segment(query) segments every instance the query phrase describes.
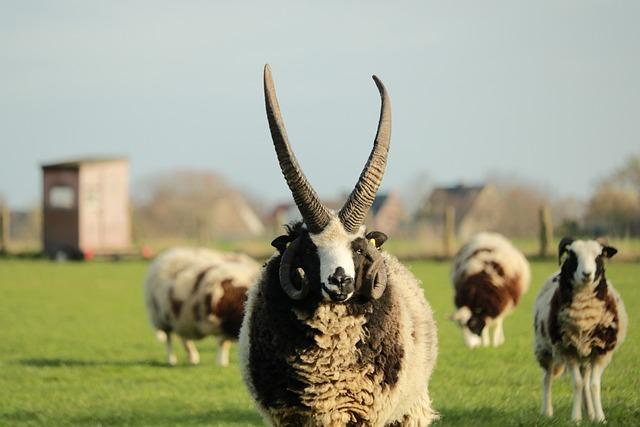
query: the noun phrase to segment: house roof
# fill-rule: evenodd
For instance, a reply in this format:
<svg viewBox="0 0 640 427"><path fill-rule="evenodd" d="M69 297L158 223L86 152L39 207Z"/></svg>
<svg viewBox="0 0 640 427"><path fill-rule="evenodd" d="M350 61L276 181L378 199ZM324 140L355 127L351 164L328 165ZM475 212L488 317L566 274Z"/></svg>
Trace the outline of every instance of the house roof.
<svg viewBox="0 0 640 427"><path fill-rule="evenodd" d="M45 163L41 165L42 169L62 169L77 168L83 164L98 163L121 161L128 161L128 158L125 156L89 156L85 157L68 159L56 162L49 163Z"/></svg>
<svg viewBox="0 0 640 427"><path fill-rule="evenodd" d="M384 205L389 197L389 195L387 194L379 194L375 196L374 200L370 209L371 213L375 216L378 212Z"/></svg>
<svg viewBox="0 0 640 427"><path fill-rule="evenodd" d="M460 184L459 185L444 187L438 187L433 190L427 201L425 208L427 214L441 214L449 207L453 207L456 212L456 223L466 216L472 208L478 196L486 187L486 185L467 186Z"/></svg>

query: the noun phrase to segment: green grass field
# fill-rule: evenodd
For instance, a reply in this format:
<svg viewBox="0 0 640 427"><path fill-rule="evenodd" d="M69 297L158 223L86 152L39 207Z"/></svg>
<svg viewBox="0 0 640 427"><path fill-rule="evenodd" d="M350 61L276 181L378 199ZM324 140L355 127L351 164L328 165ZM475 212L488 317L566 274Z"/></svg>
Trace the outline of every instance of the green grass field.
<svg viewBox="0 0 640 427"><path fill-rule="evenodd" d="M0 426L35 425L149 425L261 425L261 419L253 408L239 376L236 345L233 350L231 367L224 369L214 365L215 345L212 338L199 343L203 363L198 367L187 366L183 350L178 347L179 366L165 367L163 346L156 342L147 322L142 300L141 283L147 265L143 262L56 264L40 261L0 261ZM427 297L434 308L439 327L440 351L437 366L430 386L435 408L443 415L437 426L492 426L569 425L571 393L569 378L565 376L556 382L554 388L555 420L549 421L538 416L541 375L532 355L531 311L537 290L546 276L557 268L552 262L533 262L533 285L518 309L505 323L506 344L498 349L467 350L463 346L460 334L445 318L452 310L452 297L448 279L448 264L432 262L411 263L412 270L424 282ZM635 310L640 304L640 264L612 262L607 272L625 300L630 317L629 336L603 377L603 402L609 425L640 425L640 329Z"/></svg>

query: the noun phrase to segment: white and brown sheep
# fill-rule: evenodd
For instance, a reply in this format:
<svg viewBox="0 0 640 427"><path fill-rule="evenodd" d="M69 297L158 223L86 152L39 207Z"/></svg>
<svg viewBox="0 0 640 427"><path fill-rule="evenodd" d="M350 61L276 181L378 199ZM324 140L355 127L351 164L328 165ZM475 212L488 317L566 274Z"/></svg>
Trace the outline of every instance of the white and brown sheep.
<svg viewBox="0 0 640 427"><path fill-rule="evenodd" d="M199 354L193 341L212 335L218 337L218 363L224 366L228 364L231 341L237 339L242 320L247 291L259 274L260 266L245 254L223 253L204 248L173 248L159 255L152 263L146 276L144 284L144 296L149 318L159 340L166 342L168 364L173 365L177 362L172 346L172 333L180 336L191 363L195 364L199 363Z"/></svg>
<svg viewBox="0 0 640 427"><path fill-rule="evenodd" d="M489 345L490 328L493 327L492 342L493 346L499 346L505 342L503 320L517 305L521 296L528 291L530 280L530 268L525 256L500 234L486 232L478 234L462 247L455 257L451 274L454 291L454 303L457 311L450 317L461 327L465 344L471 348Z"/></svg>
<svg viewBox="0 0 640 427"><path fill-rule="evenodd" d="M586 407L589 419L602 422L605 418L601 401L601 375L611 360L614 351L623 341L626 335L628 319L622 300L605 275L604 258L611 258L618 250L594 240L587 241L563 238L559 246L559 260L562 268L547 280L537 296L534 313L534 330L535 334L534 351L537 360L543 370L542 414L548 416L553 416L551 393L552 380L567 368L573 377L573 395L572 420L579 421L582 417L582 405Z"/></svg>
<svg viewBox="0 0 640 427"><path fill-rule="evenodd" d="M275 239L273 244L277 251L266 264L261 277L250 291L240 337L240 356L243 378L258 408L268 423L279 426L290 425L302 426L397 425L426 426L436 417L428 392L428 382L437 357L437 336L435 322L418 280L395 258L379 249L387 237L381 232L366 232L363 223L381 181L385 167L390 137L391 112L387 93L381 82L374 77L382 98L381 115L373 150L356 186L346 203L338 213L328 210L320 201L298 165L287 139L268 65L264 75L267 115L280 166L304 221L289 226L286 234Z"/></svg>

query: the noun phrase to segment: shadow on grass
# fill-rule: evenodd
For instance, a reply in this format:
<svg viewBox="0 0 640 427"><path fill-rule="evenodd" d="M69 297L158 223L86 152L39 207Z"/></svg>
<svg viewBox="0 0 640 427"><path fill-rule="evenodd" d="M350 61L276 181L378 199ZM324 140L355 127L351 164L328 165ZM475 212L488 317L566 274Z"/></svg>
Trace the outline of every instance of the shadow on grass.
<svg viewBox="0 0 640 427"><path fill-rule="evenodd" d="M166 363L160 362L156 360L86 360L55 358L29 358L17 360L16 363L21 365L33 367L106 367L110 366L114 367L141 366L167 368L176 369L193 367L195 365L185 364L180 364L175 366L171 366Z"/></svg>
<svg viewBox="0 0 640 427"><path fill-rule="evenodd" d="M433 426L452 426L475 425L482 425L483 422L487 422L504 419L505 420L513 419L512 415L494 408L487 407L470 409L471 408L452 407L448 408L439 408L440 418Z"/></svg>
<svg viewBox="0 0 640 427"><path fill-rule="evenodd" d="M119 414L70 417L57 417L55 422L61 425L76 425L80 426L91 425L149 425L158 426L165 425L169 426L182 425L262 425L262 420L256 411L231 408L223 410L213 410L183 414L133 413L126 415ZM4 421L11 425L26 423L40 422L46 425L48 420L40 414L27 411L17 411L6 413L0 413L0 425Z"/></svg>
<svg viewBox="0 0 640 427"><path fill-rule="evenodd" d="M440 418L432 427L458 426L491 427L515 426L558 427L575 427L576 423L572 422L570 418L571 408L567 405L556 405L554 418L543 417L535 408L524 410L504 410L489 407L477 408L451 407L440 409ZM639 425L640 415L640 410L631 405L619 405L610 410L604 409L607 416L607 422L609 426L622 426ZM593 422L588 420L583 410L583 419L580 425L584 427L589 426L602 426L602 423Z"/></svg>
<svg viewBox="0 0 640 427"><path fill-rule="evenodd" d="M14 425L18 423L31 423L37 421L42 421L38 413L31 411L27 411L20 410L13 412L0 412L0 425L5 425L1 422L6 421L7 423L6 425Z"/></svg>
<svg viewBox="0 0 640 427"><path fill-rule="evenodd" d="M553 420L542 419L534 410L528 411L512 411L489 407L475 408L454 407L440 408L440 420L434 423L434 427L455 426L538 426L547 426L562 425Z"/></svg>
<svg viewBox="0 0 640 427"><path fill-rule="evenodd" d="M262 419L255 410L246 410L235 408L220 410L211 410L199 412L183 413L167 413L163 414L153 413L134 413L126 416L120 415L105 415L78 417L73 417L66 420L70 425L150 425L154 426L199 425L215 426L218 425L239 425L244 426L251 425L262 426Z"/></svg>

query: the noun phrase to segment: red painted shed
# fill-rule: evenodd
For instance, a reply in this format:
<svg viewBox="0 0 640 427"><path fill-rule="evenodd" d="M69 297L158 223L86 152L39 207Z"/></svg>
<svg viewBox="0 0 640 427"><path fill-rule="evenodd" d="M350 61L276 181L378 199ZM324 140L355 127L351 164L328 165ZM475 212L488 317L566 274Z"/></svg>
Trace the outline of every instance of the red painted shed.
<svg viewBox="0 0 640 427"><path fill-rule="evenodd" d="M131 240L131 231L129 207L129 167L127 158L84 158L43 165L43 246L45 253L54 258L76 258L91 254L117 254L130 250Z"/></svg>

